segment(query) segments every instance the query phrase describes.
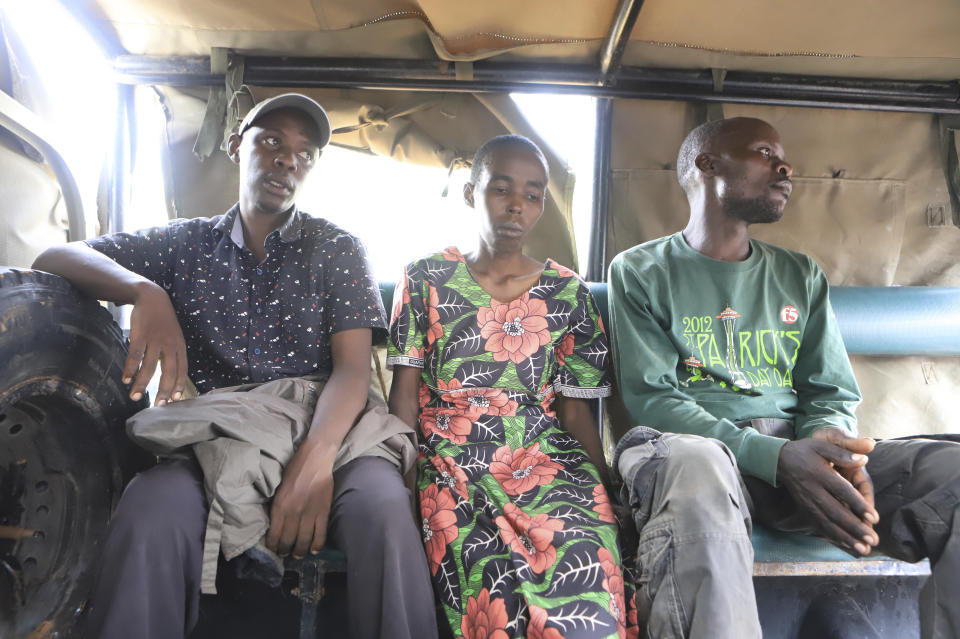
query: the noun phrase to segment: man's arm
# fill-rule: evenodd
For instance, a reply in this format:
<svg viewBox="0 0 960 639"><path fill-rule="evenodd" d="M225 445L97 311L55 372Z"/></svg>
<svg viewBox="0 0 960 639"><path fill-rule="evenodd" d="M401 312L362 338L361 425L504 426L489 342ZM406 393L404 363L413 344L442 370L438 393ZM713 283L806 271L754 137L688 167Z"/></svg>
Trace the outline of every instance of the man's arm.
<svg viewBox="0 0 960 639"><path fill-rule="evenodd" d="M182 396L187 376L187 355L183 335L169 297L165 291L154 282L123 267L105 255L79 241L46 249L33 263L32 268L58 275L66 279L83 293L94 298L122 304L134 304L131 316L130 346L123 370L123 383L131 383L130 396L135 402L141 398L159 363L161 367L161 377L155 402L159 406L170 400L178 400Z"/></svg>
<svg viewBox="0 0 960 639"><path fill-rule="evenodd" d="M344 234L337 237L322 270L326 299L324 319L317 329L330 335L332 358L332 370L317 403L308 435L286 467L271 507L271 524L265 540L266 546L281 555L305 556L306 552L318 553L324 545L333 493L333 464L346 434L356 423L366 403L370 382L370 362L374 328L379 329L383 324L382 302L375 281L371 276L364 247L356 237Z"/></svg>
<svg viewBox="0 0 960 639"><path fill-rule="evenodd" d="M271 508L271 525L266 538L266 546L283 557L291 552L296 557L303 557L307 552L318 553L325 544L328 519L333 496L333 464L344 438L357 421L366 403L370 380L370 356L372 345L372 330L368 328L355 328L334 333L331 338L333 370L318 400L308 435L286 467Z"/></svg>
<svg viewBox="0 0 960 639"><path fill-rule="evenodd" d="M797 440L783 447L779 460L778 477L800 506L817 521L824 536L849 551L866 554L879 542L872 526L880 520L874 505L872 484L866 470L867 454L873 450L874 440L856 437L856 422L853 411L859 402L860 395L829 299L829 288L825 275L811 259L809 282L809 312L793 375L798 400L795 424Z"/></svg>
<svg viewBox="0 0 960 639"><path fill-rule="evenodd" d="M808 285L810 300L809 311L793 374L794 386L798 400L798 415L795 422L797 439L809 437L820 428L836 428L855 438L857 433L854 411L861 397L829 298L829 287L825 275L811 259Z"/></svg>
<svg viewBox="0 0 960 639"><path fill-rule="evenodd" d="M624 260L617 258L609 268L609 301L613 360L621 394L633 425L645 425L670 432L689 433L720 440L732 450L741 471L758 477L775 486L777 478L777 462L780 450L787 440L764 435L751 428L737 428L730 420L717 418L680 389L676 374L679 357L676 346L656 318L654 308L655 300L650 300L638 276Z"/></svg>

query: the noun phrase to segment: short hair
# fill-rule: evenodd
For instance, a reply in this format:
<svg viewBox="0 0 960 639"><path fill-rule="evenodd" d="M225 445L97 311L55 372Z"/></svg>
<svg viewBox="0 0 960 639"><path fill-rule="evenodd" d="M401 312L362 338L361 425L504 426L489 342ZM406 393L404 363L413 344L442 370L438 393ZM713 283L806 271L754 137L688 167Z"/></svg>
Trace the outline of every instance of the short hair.
<svg viewBox="0 0 960 639"><path fill-rule="evenodd" d="M679 149L676 168L678 180L685 193L689 188L695 175L696 168L695 163L697 157L700 153L711 150L714 141L727 127L730 122L727 118L707 122L696 127L686 136Z"/></svg>
<svg viewBox="0 0 960 639"><path fill-rule="evenodd" d="M478 181L483 167L489 163L492 153L500 148L513 147L519 147L527 149L537 156L542 163L546 174L549 180L549 169L547 161L543 152L532 140L520 135L501 135L490 139L477 150L472 162L469 182L475 185Z"/></svg>

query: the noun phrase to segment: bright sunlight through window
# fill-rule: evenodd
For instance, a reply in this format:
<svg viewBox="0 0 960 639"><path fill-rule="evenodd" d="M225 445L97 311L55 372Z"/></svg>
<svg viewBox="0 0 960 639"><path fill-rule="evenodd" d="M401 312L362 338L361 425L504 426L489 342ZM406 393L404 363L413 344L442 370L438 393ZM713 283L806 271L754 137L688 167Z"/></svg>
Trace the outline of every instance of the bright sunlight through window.
<svg viewBox="0 0 960 639"><path fill-rule="evenodd" d="M323 153L301 195L300 206L311 214L328 219L361 238L365 242L377 279L396 282L404 265L417 258L450 246L466 251L475 248L478 232L475 213L463 203L462 192L470 170L462 169L449 173L447 169L404 164L388 158L363 154L330 146ZM591 215L595 127L595 100L589 97L515 93L514 98L529 121L567 164L577 177L572 210L580 270L586 270Z"/></svg>
<svg viewBox="0 0 960 639"><path fill-rule="evenodd" d="M96 232L96 200L102 161L112 149L116 108L116 91L109 65L97 45L60 3L54 0L31 0L27 2L0 3L4 14L23 43L36 74L42 78L42 83L34 80L23 83L31 92L24 97L27 105L45 120L51 134L51 141L64 157L80 188L89 233Z"/></svg>

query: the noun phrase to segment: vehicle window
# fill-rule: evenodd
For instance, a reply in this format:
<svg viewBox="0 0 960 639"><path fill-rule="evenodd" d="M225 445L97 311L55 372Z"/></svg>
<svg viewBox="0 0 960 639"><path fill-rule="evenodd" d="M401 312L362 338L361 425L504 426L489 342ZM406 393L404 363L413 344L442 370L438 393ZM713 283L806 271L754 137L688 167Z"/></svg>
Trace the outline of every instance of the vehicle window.
<svg viewBox="0 0 960 639"><path fill-rule="evenodd" d="M7 36L13 41L18 72L26 76L14 86L14 97L37 114L46 126L49 139L60 152L69 166L81 192L89 235L96 232L97 195L103 161L111 151L116 117L116 89L108 62L88 32L83 29L60 3L53 0L38 0L30 2L3 3L3 16L12 33Z"/></svg>
<svg viewBox="0 0 960 639"><path fill-rule="evenodd" d="M377 279L395 282L405 264L420 256L454 245L465 251L475 247L477 233L476 216L463 202L462 191L470 172L465 168L452 170L399 163L391 159L331 146L324 150L300 199L301 207L312 214L328 219L362 238L367 247ZM585 271L591 218L595 127L595 100L589 97L536 94L514 94L513 98L540 135L552 146L574 172L576 181L573 203L574 226L580 267Z"/></svg>

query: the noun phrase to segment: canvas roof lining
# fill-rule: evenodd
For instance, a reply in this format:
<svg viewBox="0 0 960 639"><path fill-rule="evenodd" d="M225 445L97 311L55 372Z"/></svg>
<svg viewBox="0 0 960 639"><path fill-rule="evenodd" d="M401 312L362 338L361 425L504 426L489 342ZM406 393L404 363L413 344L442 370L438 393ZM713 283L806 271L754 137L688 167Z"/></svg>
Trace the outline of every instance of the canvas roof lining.
<svg viewBox="0 0 960 639"><path fill-rule="evenodd" d="M508 53L510 59L549 59L572 63L595 63L599 46L609 28L618 3L613 0L547 2L536 0L518 5L508 0L494 0L484 3L396 0L369 0L365 2L304 0L283 3L283 14L275 3L266 6L256 0L239 0L233 3L202 2L176 5L160 0L142 0L136 4L118 0L84 0L81 9L98 17L131 53L150 55L204 55L213 46L230 46L239 51L271 55L338 56L345 50L371 51L367 56L420 57L428 46L439 59L470 60ZM741 67L760 71L757 58L792 58L790 73L823 72L814 61L823 58L839 64L835 73L846 75L844 61L860 60L851 67L867 77L890 77L886 71L902 69L913 77L957 77L960 43L953 32L960 21L960 6L952 0L931 0L918 6L891 0L853 0L838 5L830 0L812 0L802 5L743 0L737 3L704 3L693 0L645 0L624 57L625 64L644 65L650 49L657 51L653 65L686 68L691 51ZM347 41L361 41L363 45L344 48Z"/></svg>

